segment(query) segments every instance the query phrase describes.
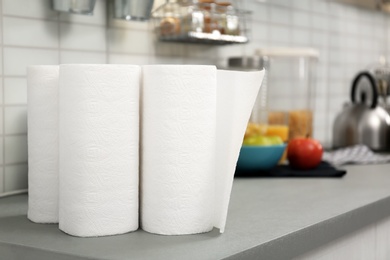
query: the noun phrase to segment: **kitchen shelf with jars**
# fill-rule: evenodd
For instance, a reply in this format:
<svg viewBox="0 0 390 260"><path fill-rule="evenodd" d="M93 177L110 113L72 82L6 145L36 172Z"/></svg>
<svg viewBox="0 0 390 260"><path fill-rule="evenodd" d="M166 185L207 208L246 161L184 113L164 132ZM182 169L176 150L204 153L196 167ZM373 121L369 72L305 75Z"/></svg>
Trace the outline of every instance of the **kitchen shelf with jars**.
<svg viewBox="0 0 390 260"><path fill-rule="evenodd" d="M238 44L247 43L249 33L248 22L251 12L240 9L230 2L220 2L213 0L167 0L164 4L160 6L153 11L153 17L155 24L155 29L160 41L208 44L222 45L227 44Z"/></svg>

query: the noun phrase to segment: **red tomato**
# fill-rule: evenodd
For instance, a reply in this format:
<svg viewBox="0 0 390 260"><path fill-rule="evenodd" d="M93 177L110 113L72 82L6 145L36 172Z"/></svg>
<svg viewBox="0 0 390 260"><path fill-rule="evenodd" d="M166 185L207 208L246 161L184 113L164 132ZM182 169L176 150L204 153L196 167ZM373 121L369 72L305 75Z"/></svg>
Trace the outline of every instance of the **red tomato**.
<svg viewBox="0 0 390 260"><path fill-rule="evenodd" d="M317 167L321 161L323 152L322 145L316 140L309 138L295 138L290 140L288 144L287 151L287 157L291 166L298 169L311 169Z"/></svg>

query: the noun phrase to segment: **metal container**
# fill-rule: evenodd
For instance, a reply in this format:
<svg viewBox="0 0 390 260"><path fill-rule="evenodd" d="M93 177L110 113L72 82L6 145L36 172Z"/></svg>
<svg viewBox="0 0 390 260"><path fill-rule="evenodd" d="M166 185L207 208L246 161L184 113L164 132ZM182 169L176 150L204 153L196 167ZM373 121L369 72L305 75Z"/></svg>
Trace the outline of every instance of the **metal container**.
<svg viewBox="0 0 390 260"><path fill-rule="evenodd" d="M351 103L345 105L343 109L337 116L334 122L333 129L333 148L340 148L360 144L364 144L376 151L390 151L390 119L389 108L386 103L387 95L387 88L383 87L387 84L383 80L383 73L380 78L377 74L369 71L365 71L358 74L353 81L351 91ZM382 97L382 102L378 99Z"/></svg>
<svg viewBox="0 0 390 260"><path fill-rule="evenodd" d="M114 5L114 17L118 19L132 20L143 21L147 20L150 18L152 9L154 2L154 0L115 0Z"/></svg>
<svg viewBox="0 0 390 260"><path fill-rule="evenodd" d="M333 130L333 147L334 149L360 144L365 144L373 150L376 151L390 151L390 117L387 111L383 108L379 106L374 108L370 108L363 104L355 104L357 105L348 104L343 110L335 119Z"/></svg>
<svg viewBox="0 0 390 260"><path fill-rule="evenodd" d="M53 0L53 9L57 11L71 13L75 14L92 15L93 13L94 8L96 0Z"/></svg>

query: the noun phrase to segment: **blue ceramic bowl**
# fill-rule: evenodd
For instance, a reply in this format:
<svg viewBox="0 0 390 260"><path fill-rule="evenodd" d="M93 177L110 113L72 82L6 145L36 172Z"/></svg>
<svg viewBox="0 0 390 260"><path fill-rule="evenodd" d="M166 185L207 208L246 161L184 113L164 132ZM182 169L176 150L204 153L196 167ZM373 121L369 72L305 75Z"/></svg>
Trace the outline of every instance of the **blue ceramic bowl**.
<svg viewBox="0 0 390 260"><path fill-rule="evenodd" d="M239 158L237 164L237 168L241 170L265 170L270 169L277 165L283 154L287 144L280 144L282 145L262 146L247 146L243 145L241 148Z"/></svg>

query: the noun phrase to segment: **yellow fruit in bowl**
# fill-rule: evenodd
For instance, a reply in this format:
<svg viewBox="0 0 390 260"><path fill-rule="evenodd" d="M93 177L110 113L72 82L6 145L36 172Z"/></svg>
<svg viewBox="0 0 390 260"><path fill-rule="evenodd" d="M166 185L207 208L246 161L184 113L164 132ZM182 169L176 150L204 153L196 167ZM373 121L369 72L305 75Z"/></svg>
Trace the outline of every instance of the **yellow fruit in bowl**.
<svg viewBox="0 0 390 260"><path fill-rule="evenodd" d="M243 145L252 146L265 146L278 145L283 144L283 143L282 139L278 136L268 136L260 135L256 135L244 139L243 144Z"/></svg>
<svg viewBox="0 0 390 260"><path fill-rule="evenodd" d="M278 136L283 140L281 141L286 142L288 138L288 126L282 125L273 125L259 124L251 122L249 122L247 126L244 138L246 139L247 138L255 136Z"/></svg>
<svg viewBox="0 0 390 260"><path fill-rule="evenodd" d="M283 141L281 137L279 136L268 136L268 138L271 142L273 145L279 145L283 144Z"/></svg>

